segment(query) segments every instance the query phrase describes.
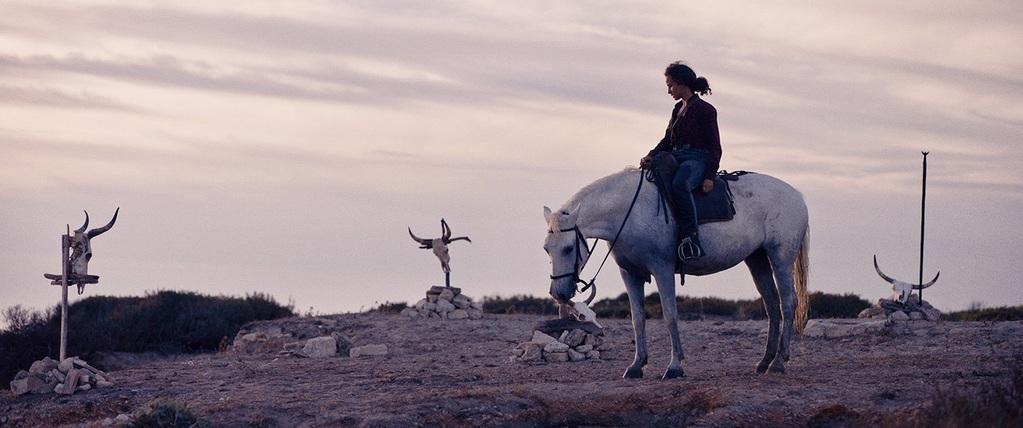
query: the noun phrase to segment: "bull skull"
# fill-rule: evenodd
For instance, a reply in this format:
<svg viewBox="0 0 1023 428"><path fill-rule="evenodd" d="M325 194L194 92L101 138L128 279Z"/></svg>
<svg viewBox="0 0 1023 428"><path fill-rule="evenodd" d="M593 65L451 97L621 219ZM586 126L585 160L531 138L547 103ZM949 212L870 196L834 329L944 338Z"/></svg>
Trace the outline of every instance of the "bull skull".
<svg viewBox="0 0 1023 428"><path fill-rule="evenodd" d="M120 208L117 208L111 220L105 225L101 227L86 231L89 224L89 216L87 211L85 211L85 222L81 227L73 231L73 235L70 239L70 244L73 251L70 257L71 272L72 276L83 276L88 274L88 264L93 255L91 247L91 239L109 230L114 225Z"/></svg>
<svg viewBox="0 0 1023 428"><path fill-rule="evenodd" d="M929 287L934 284L940 275L940 270L930 282L920 285L912 284L894 279L884 274L879 267L876 259L876 255L874 255L874 266L880 277L891 284L893 290L892 299L904 304L908 302L909 297L914 289L921 290Z"/></svg>
<svg viewBox="0 0 1023 428"><path fill-rule="evenodd" d="M450 257L447 245L458 240L463 240L473 242L466 236L451 238L452 233L446 221L442 218L441 220L442 234L441 238L429 239L419 238L412 232L410 226L408 229L409 233L413 240L420 244L420 249L431 249L435 255L440 261L442 269L445 274L446 286L450 287L450 265L449 267Z"/></svg>

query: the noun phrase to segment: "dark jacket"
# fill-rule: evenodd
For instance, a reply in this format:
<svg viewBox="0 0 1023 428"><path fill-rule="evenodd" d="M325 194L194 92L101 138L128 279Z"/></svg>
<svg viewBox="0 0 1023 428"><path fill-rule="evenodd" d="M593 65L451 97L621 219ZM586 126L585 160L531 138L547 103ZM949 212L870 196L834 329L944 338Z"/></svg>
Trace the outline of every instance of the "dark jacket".
<svg viewBox="0 0 1023 428"><path fill-rule="evenodd" d="M647 155L651 155L659 151L670 152L674 149L687 144L693 149L700 149L708 152L708 158L704 178L713 179L718 170L722 152L721 148L716 109L697 95L693 95L690 99L685 112L682 116L677 118L684 103L681 101L675 105L664 138Z"/></svg>

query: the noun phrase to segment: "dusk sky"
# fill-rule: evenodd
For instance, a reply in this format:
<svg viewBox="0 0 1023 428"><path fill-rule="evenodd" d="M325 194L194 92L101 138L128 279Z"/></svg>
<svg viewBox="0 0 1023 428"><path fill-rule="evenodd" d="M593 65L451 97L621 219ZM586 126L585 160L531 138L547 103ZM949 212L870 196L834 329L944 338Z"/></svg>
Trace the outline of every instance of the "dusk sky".
<svg viewBox="0 0 1023 428"><path fill-rule="evenodd" d="M1023 1L709 2L620 2L304 1L273 2L2 1L0 8L0 309L16 304L38 309L59 303L59 288L47 284L43 272L59 273L59 238L68 223L77 229L87 209L96 228L121 207L117 225L94 241L90 272L102 277L85 295L139 295L161 289L232 295L260 292L320 313L361 310L385 301L416 302L428 286L444 284L438 261L408 238L406 226L424 238L440 235L440 217L473 241L452 243L452 282L473 297L520 294L546 296L549 288L543 205L557 208L585 184L635 164L661 138L674 102L666 93L662 69L671 61L684 60L709 81L714 93L704 98L718 109L723 150L722 169L764 172L789 182L804 194L811 218L810 291L857 294L872 301L891 293L871 265L875 253L888 276L916 282L919 261L921 150L929 150L925 276L942 275L924 297L941 310L1023 304L1023 152L1019 141L1023 131ZM758 296L743 265L718 275L689 279L679 294L746 299ZM625 292L613 265L598 278L599 300Z"/></svg>

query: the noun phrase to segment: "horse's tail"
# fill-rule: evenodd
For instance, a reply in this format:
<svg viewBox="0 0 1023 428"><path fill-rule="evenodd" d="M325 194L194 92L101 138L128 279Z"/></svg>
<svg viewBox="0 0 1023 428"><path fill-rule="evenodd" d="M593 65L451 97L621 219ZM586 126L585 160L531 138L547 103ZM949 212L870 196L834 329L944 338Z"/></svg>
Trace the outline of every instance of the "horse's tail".
<svg viewBox="0 0 1023 428"><path fill-rule="evenodd" d="M810 236L809 223L808 221L806 228L803 241L793 267L793 278L795 286L797 299L797 304L795 318L794 322L796 331L801 335L808 321L809 301L809 296L807 288L809 271L809 240Z"/></svg>

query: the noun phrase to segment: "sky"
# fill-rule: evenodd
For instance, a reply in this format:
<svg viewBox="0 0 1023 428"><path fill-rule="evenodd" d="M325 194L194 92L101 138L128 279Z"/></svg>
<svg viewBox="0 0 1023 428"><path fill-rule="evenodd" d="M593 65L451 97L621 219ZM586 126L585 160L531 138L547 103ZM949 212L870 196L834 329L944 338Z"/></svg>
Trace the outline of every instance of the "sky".
<svg viewBox="0 0 1023 428"><path fill-rule="evenodd" d="M636 163L662 136L674 101L665 93L664 66L681 59L709 80L714 93L704 98L718 109L723 150L722 169L764 172L789 182L803 193L811 215L810 290L857 294L872 301L890 295L890 288L872 269L874 253L888 276L915 282L919 269L921 150L929 150L925 276L942 275L924 296L941 310L1023 304L1023 216L1023 102L1023 3L994 1L713 2L696 7L685 2L535 1L246 1L3 1L0 11L0 309L16 304L39 309L59 303L59 292L41 273L59 273L60 236L67 224L76 229L88 209L95 228L121 207L117 225L94 241L90 272L102 278L83 295L139 295L158 290L188 290L211 294L267 293L303 312L329 313L363 310L383 302L416 302L429 285L444 284L438 261L408 238L407 226L421 237L439 236L442 216L457 235L473 238L451 245L452 284L471 296L547 295L549 286L543 206L557 207L588 183ZM742 265L720 274L689 279L680 294L744 299L758 296L747 271ZM598 277L599 300L625 291L613 267Z"/></svg>

